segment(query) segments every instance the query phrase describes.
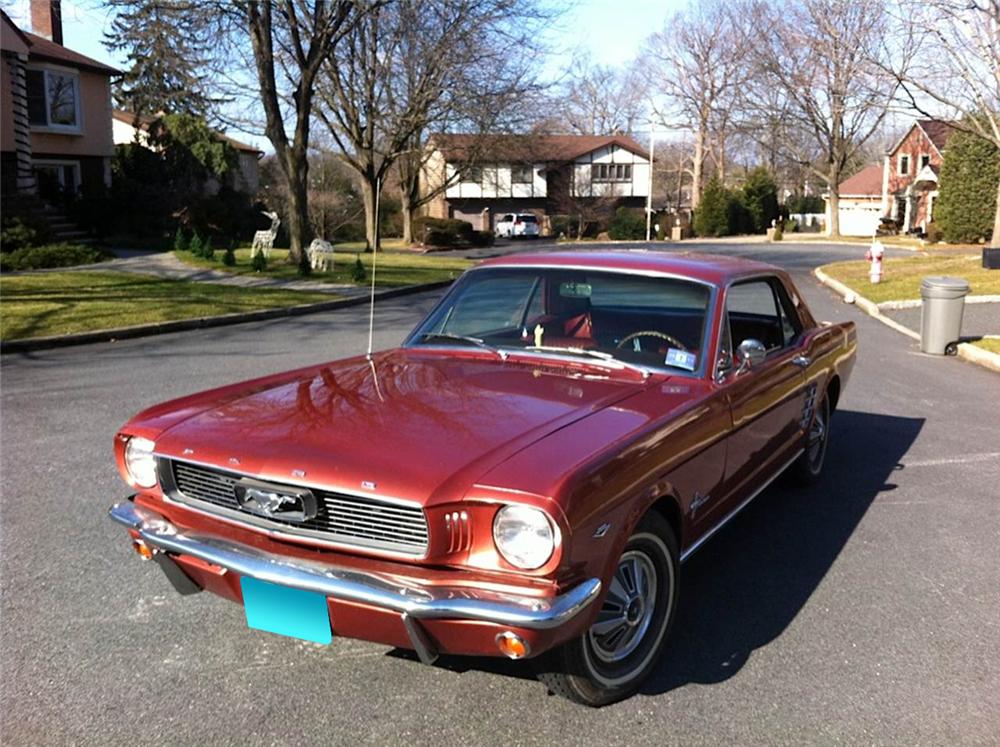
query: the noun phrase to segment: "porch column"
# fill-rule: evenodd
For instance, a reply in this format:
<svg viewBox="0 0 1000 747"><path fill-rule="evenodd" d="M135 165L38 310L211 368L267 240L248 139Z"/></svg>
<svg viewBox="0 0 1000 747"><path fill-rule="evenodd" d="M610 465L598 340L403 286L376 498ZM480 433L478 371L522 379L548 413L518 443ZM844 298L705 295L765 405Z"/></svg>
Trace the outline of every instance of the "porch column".
<svg viewBox="0 0 1000 747"><path fill-rule="evenodd" d="M904 200L905 200L905 206L902 232L906 233L910 230L912 217L913 197L911 189L907 189Z"/></svg>

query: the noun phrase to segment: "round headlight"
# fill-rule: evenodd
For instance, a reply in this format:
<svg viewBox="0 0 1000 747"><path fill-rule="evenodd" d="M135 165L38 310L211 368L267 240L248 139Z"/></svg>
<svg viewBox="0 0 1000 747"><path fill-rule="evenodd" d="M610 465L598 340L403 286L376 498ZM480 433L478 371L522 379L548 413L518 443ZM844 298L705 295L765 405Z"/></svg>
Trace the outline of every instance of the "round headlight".
<svg viewBox="0 0 1000 747"><path fill-rule="evenodd" d="M157 477L156 462L153 453L155 446L154 442L140 437L132 437L127 442L124 455L125 463L131 478L137 486L145 488L154 487L157 483Z"/></svg>
<svg viewBox="0 0 1000 747"><path fill-rule="evenodd" d="M523 505L507 505L499 510L493 522L493 535L496 546L503 557L513 565L523 569L535 569L545 564L552 555L555 544L555 533L552 523L543 511Z"/></svg>

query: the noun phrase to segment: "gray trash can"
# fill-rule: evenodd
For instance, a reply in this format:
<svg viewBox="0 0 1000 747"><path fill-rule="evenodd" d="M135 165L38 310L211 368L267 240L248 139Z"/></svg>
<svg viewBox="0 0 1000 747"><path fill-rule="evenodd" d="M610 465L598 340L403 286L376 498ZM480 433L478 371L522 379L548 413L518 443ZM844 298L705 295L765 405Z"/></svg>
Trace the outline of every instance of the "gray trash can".
<svg viewBox="0 0 1000 747"><path fill-rule="evenodd" d="M923 278L921 285L922 313L921 318L921 352L942 355L947 352L952 354L958 349L954 346L960 338L964 310L965 296L970 292L970 287L966 279L938 276Z"/></svg>

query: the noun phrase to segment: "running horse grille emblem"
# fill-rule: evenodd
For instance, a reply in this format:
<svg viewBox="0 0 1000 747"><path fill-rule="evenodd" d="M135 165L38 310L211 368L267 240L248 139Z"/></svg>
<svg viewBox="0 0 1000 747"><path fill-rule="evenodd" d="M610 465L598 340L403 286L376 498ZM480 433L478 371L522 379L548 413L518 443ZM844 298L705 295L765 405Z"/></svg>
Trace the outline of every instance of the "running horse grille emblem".
<svg viewBox="0 0 1000 747"><path fill-rule="evenodd" d="M242 509L262 517L300 523L316 517L318 509L316 498L309 490L279 486L249 479L241 479L234 486L237 501Z"/></svg>

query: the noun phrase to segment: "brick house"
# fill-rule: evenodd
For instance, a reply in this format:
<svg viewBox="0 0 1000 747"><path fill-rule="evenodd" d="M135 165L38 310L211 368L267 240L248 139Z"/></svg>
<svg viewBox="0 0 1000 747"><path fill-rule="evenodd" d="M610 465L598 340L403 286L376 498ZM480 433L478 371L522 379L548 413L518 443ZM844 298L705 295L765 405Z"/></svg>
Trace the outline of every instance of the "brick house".
<svg viewBox="0 0 1000 747"><path fill-rule="evenodd" d="M62 43L61 10L60 0L32 0L30 5L33 34L20 29L0 10L0 32L0 150L3 194L9 195L15 192L39 193L43 197L54 197L60 192L99 192L109 185L114 145L112 137L110 79L118 70L64 47Z"/></svg>
<svg viewBox="0 0 1000 747"><path fill-rule="evenodd" d="M946 144L954 129L951 123L940 120L918 120L886 155L883 167L883 214L897 221L902 233L926 231L927 226L933 219L934 202L938 194L938 179Z"/></svg>
<svg viewBox="0 0 1000 747"><path fill-rule="evenodd" d="M421 188L424 195L436 193L424 207L424 213L433 217L466 219L478 230L493 230L498 218L506 213L531 212L540 219L544 233L550 216L564 214L579 214L584 207L608 214L617 206L644 208L648 196L650 160L647 151L631 138L621 135L595 136L554 135L496 135L481 137L457 134L431 135L427 146L431 151L421 174Z"/></svg>

